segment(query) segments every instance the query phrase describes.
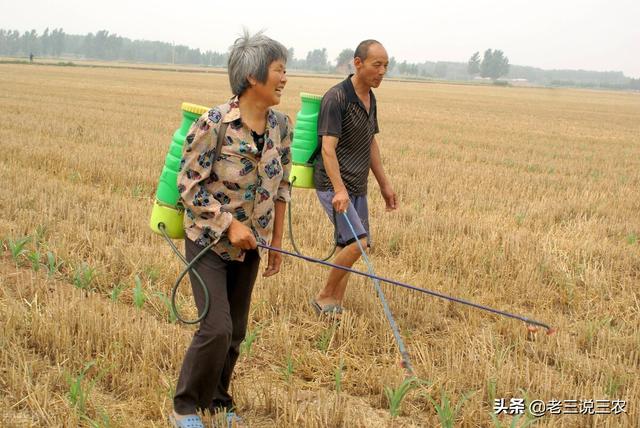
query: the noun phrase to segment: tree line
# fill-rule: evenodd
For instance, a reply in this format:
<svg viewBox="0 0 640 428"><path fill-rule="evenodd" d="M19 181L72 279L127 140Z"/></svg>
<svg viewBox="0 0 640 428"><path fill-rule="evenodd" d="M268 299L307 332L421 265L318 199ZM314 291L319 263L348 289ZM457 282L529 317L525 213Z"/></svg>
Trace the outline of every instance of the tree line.
<svg viewBox="0 0 640 428"><path fill-rule="evenodd" d="M41 35L34 30L21 33L16 30L8 30L0 29L0 55L11 56L59 57L63 55L78 58L104 60L119 60L154 63L185 64L223 67L227 66L228 52L204 51L183 45L157 41L133 40L104 30L84 35L66 34L62 28L51 29L47 28ZM326 48L315 49L307 53L305 58L295 58L294 49L289 47L290 67L318 72L332 72L336 68L330 64Z"/></svg>
<svg viewBox="0 0 640 428"><path fill-rule="evenodd" d="M47 29L40 34L33 30L23 32L0 29L0 55L9 56L61 57L138 62L226 67L229 53L195 49L182 45L158 41L132 40L104 30L84 35L66 34L62 28ZM640 89L640 79L630 79L620 72L598 72L579 70L544 70L533 67L511 65L505 53L498 49L486 49L481 59L479 51L474 53L466 63L441 61L433 62L411 63L391 57L388 69L389 76L423 79L468 80L478 77L496 80L502 77L509 79L525 79L531 83L545 85L595 87L622 89ZM343 74L353 71L353 49L343 49L336 58L330 61L326 48L313 49L300 58L296 57L295 48L288 48L288 65L290 69L322 73L338 73Z"/></svg>
<svg viewBox="0 0 640 428"><path fill-rule="evenodd" d="M21 34L15 30L6 30L0 29L0 55L15 56L33 56L58 57L62 55L80 58L104 60L119 60L158 63L191 64L217 66L225 66L227 61L227 53L220 53L208 50L203 52L198 49L192 49L187 46L158 41L132 40L104 30L84 35L74 35L65 33L62 28L51 30L47 28L39 36L35 30L27 31Z"/></svg>

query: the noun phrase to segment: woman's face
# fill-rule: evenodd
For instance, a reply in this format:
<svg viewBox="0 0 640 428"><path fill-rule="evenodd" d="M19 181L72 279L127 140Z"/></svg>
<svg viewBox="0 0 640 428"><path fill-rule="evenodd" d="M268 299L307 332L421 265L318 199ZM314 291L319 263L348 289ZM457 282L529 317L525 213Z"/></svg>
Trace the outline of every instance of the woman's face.
<svg viewBox="0 0 640 428"><path fill-rule="evenodd" d="M255 95L264 101L267 105L271 106L279 104L282 92L287 82L286 71L286 66L284 62L280 60L276 60L269 65L268 75L265 83L257 82L253 88Z"/></svg>

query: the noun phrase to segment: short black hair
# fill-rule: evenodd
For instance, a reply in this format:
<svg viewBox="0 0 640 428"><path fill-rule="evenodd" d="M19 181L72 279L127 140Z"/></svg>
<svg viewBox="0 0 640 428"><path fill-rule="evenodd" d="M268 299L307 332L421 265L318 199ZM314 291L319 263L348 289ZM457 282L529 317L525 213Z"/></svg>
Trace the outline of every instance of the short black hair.
<svg viewBox="0 0 640 428"><path fill-rule="evenodd" d="M382 45L379 41L372 39L368 39L359 43L354 53L354 59L359 57L362 61L366 60L366 59L368 55L369 47L374 44L378 44L382 46Z"/></svg>

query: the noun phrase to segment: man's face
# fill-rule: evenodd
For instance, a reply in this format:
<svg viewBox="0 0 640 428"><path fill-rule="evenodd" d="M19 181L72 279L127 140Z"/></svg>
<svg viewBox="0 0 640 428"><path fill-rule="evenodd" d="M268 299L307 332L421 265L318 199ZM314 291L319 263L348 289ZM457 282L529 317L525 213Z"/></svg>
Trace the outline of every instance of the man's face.
<svg viewBox="0 0 640 428"><path fill-rule="evenodd" d="M387 70L389 62L387 53L384 47L379 44L375 43L369 46L368 53L366 58L363 62L359 57L354 58L354 63L359 80L360 78L367 86L374 88L378 88Z"/></svg>

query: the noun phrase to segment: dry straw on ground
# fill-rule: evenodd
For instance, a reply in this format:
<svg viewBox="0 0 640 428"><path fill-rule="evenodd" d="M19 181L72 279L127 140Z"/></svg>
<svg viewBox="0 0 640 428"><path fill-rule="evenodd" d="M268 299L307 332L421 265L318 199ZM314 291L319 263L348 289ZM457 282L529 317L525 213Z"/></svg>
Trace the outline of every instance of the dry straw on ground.
<svg viewBox="0 0 640 428"><path fill-rule="evenodd" d="M492 426L493 398L626 400L626 413L615 415L545 415L536 426L639 426L640 304L637 287L640 279L640 98L638 94L550 89L502 88L387 81L378 89L381 155L402 203L398 211L386 214L374 179L369 190L374 245L370 255L378 274L545 321L559 328L556 336L530 335L523 324L390 286L383 286L408 346L418 375L429 383L409 392L396 419L390 416L383 386L397 387L402 380L393 339L370 282L353 277L346 300L347 314L337 328L317 319L306 303L326 276L325 268L287 258L279 276L258 282L254 295L249 332L253 340L240 359L232 388L243 416L254 427L437 426L441 422L427 395L439 402L444 394L456 403L468 396L455 418L455 426ZM178 369L194 328L170 323L164 300L181 266L164 241L150 232L147 223L156 184L171 135L179 123L182 100L211 106L227 99L228 87L225 75L160 71L17 65L1 65L0 70L0 237L3 241L0 263L0 390L0 425L14 426L165 426ZM312 192L297 190L294 195L294 226L301 248L318 257L328 249L332 231ZM291 76L281 108L293 117L299 107L299 91L321 93L338 80ZM28 254L46 264L48 252L64 263L51 274L28 259ZM24 254L13 258L9 248L26 235L32 236ZM185 283L178 301L189 315L195 315ZM137 308L134 287L136 274L141 280L146 300ZM508 426L512 417L501 415L499 419Z"/></svg>

